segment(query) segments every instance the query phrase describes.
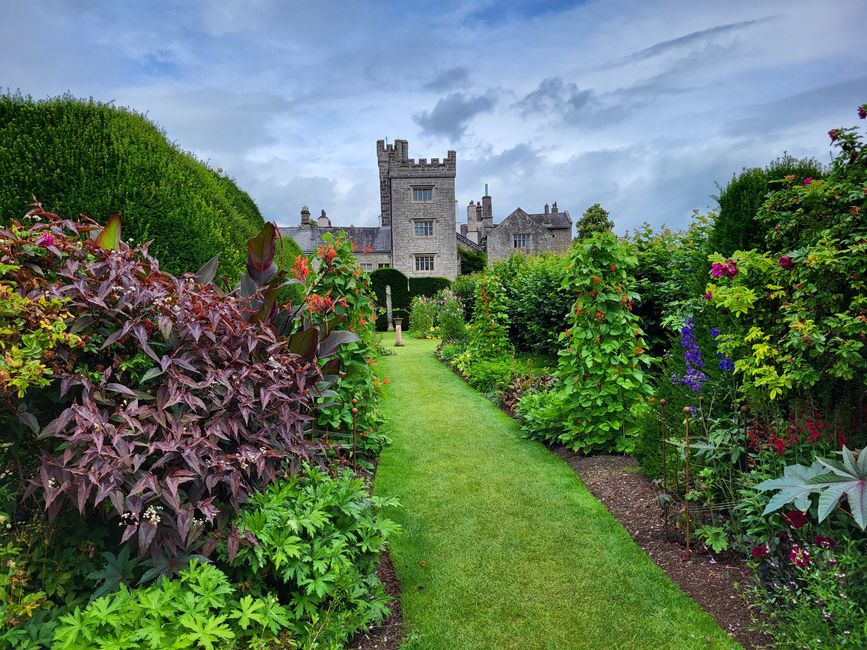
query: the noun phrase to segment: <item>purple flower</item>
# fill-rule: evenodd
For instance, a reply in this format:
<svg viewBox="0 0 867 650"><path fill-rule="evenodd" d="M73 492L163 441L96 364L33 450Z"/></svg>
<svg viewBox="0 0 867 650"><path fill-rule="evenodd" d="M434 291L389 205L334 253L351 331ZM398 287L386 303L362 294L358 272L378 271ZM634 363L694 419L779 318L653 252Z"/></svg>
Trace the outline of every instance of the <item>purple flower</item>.
<svg viewBox="0 0 867 650"><path fill-rule="evenodd" d="M780 267L784 269L788 269L793 266L793 262L791 257L784 255L779 258L779 263Z"/></svg>
<svg viewBox="0 0 867 650"><path fill-rule="evenodd" d="M734 372L734 364L733 360L725 356L719 363L719 368L726 372Z"/></svg>
<svg viewBox="0 0 867 650"><path fill-rule="evenodd" d="M703 384L708 378L706 374L700 370L704 365L701 356L701 351L696 342L694 331L695 326L692 318L684 320L681 332L681 344L684 349L685 373L684 377L671 376L672 383L679 383L688 386L694 393L700 393Z"/></svg>
<svg viewBox="0 0 867 650"><path fill-rule="evenodd" d="M806 186L812 183L813 179L812 177L806 177L803 182L803 185Z"/></svg>
<svg viewBox="0 0 867 650"><path fill-rule="evenodd" d="M718 328L715 327L710 329L710 336L714 338L720 336L721 332L722 331Z"/></svg>

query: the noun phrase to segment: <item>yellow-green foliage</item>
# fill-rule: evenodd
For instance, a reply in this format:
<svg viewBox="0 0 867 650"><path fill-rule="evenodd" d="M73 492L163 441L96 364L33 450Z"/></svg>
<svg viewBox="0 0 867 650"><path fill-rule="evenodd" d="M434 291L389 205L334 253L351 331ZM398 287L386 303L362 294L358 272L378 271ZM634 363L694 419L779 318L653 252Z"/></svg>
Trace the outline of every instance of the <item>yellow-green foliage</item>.
<svg viewBox="0 0 867 650"><path fill-rule="evenodd" d="M64 308L65 301L41 295L35 300L23 297L14 292L12 284L1 277L6 273L17 268L9 265L0 265L0 394L7 391L16 393L18 397L23 397L29 387L49 385L52 372L45 362L51 350L60 345L78 345L79 337L67 331L67 321L72 317Z"/></svg>
<svg viewBox="0 0 867 650"><path fill-rule="evenodd" d="M246 241L260 230L264 220L251 198L237 187L233 180L213 170L170 142L159 128L136 111L65 96L40 101L9 94L0 97L0 223L6 224L25 213L34 193L49 211L67 215L87 214L102 223L115 211L123 214L123 237L142 242L153 239L152 251L166 271L177 274L195 270L215 254L220 253L220 272L235 277L246 259Z"/></svg>

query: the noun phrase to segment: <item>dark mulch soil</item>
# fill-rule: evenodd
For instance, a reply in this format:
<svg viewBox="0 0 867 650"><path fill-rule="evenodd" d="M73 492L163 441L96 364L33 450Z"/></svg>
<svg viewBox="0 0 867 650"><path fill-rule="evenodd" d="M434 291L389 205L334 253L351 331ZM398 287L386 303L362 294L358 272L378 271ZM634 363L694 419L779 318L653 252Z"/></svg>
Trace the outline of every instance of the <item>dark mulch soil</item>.
<svg viewBox="0 0 867 650"><path fill-rule="evenodd" d="M551 450L573 468L588 488L627 530L635 541L674 582L706 611L713 616L721 627L748 649L770 648L770 640L763 634L751 630L754 615L739 586L752 582L751 572L738 557L715 557L705 552L687 553L679 532L666 525L656 491L648 478L640 473L635 460L622 456L601 455L583 456L562 447Z"/></svg>
<svg viewBox="0 0 867 650"><path fill-rule="evenodd" d="M348 646L350 650L397 650L403 638L403 623L401 611L400 585L388 549L381 554L380 563L376 572L382 582L386 592L392 598L389 607L391 614L383 620L379 626L366 632L360 633L353 638ZM358 469L356 473L363 479L369 493L373 493L373 485L378 464L378 457L373 462L373 467L369 469Z"/></svg>
<svg viewBox="0 0 867 650"><path fill-rule="evenodd" d="M382 555L377 573L392 601L389 606L392 613L376 628L356 636L348 647L352 650L397 650L403 638L403 624L400 603L400 586L388 551L386 550Z"/></svg>

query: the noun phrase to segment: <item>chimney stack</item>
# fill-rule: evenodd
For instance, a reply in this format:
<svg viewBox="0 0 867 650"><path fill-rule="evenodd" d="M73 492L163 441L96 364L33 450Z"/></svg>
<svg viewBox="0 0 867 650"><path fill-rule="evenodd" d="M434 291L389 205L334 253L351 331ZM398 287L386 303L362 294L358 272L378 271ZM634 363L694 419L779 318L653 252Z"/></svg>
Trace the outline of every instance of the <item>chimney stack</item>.
<svg viewBox="0 0 867 650"><path fill-rule="evenodd" d="M547 215L549 214L549 205L546 203L544 206L544 214Z"/></svg>
<svg viewBox="0 0 867 650"><path fill-rule="evenodd" d="M328 218L324 209L322 209L318 221L317 225L320 227L330 227L331 225L330 219Z"/></svg>
<svg viewBox="0 0 867 650"><path fill-rule="evenodd" d="M552 214L554 214L558 213L558 209L557 202L555 201L552 206Z"/></svg>
<svg viewBox="0 0 867 650"><path fill-rule="evenodd" d="M310 213L309 209L306 205L301 208L301 220L300 222L302 226L306 226L310 225Z"/></svg>

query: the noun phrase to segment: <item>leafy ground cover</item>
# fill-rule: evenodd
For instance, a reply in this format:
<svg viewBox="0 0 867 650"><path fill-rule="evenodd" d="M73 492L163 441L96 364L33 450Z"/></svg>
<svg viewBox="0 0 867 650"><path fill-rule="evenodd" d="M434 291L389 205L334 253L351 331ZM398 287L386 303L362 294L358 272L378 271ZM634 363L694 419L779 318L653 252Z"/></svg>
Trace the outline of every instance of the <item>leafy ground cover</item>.
<svg viewBox="0 0 867 650"><path fill-rule="evenodd" d="M383 362L391 380L384 402L387 433L394 442L381 456L375 487L378 496L399 498L403 508L387 513L402 525L403 534L393 542L392 555L402 586L402 604L406 633L405 648L698 648L734 648L739 647L636 546L625 531L581 483L569 467L540 444L522 438L519 427L495 406L472 390L433 357L434 342L406 339L406 346Z"/></svg>

